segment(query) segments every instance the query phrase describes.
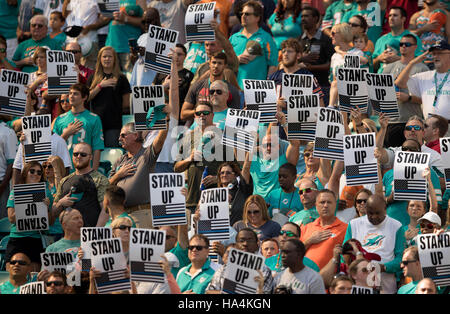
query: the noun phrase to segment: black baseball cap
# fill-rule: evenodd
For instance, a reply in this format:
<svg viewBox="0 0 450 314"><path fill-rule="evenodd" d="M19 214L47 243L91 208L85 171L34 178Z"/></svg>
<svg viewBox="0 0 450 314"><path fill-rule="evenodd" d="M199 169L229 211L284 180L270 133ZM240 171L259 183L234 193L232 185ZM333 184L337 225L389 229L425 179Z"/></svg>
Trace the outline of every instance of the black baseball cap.
<svg viewBox="0 0 450 314"><path fill-rule="evenodd" d="M432 45L429 49L430 52L437 49L442 50L450 50L450 46L448 42L445 40L439 40L441 41L437 41L434 45Z"/></svg>

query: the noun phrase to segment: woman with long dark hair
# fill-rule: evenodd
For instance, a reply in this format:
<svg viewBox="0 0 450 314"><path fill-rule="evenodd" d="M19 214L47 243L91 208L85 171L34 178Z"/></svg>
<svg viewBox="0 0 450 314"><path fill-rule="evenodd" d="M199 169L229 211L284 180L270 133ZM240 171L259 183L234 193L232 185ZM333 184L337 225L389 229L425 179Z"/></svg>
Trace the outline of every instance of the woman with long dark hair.
<svg viewBox="0 0 450 314"><path fill-rule="evenodd" d="M301 14L301 0L279 0L275 12L271 16L268 21L268 25L271 30L274 39L277 46L278 50L281 50L281 43L285 40L291 38L298 38L302 34L301 21L300 12Z"/></svg>

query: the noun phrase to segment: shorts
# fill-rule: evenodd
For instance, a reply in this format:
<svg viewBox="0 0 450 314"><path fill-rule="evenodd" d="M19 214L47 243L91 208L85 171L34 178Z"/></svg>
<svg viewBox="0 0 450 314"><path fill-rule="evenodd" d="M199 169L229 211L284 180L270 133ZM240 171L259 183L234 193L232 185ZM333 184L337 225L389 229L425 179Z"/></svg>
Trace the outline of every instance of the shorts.
<svg viewBox="0 0 450 314"><path fill-rule="evenodd" d="M31 261L40 264L41 260L40 254L44 252L44 250L41 238L23 237L15 237L9 239L6 250L5 255L5 259L7 264L13 256L17 253L24 253L29 257Z"/></svg>

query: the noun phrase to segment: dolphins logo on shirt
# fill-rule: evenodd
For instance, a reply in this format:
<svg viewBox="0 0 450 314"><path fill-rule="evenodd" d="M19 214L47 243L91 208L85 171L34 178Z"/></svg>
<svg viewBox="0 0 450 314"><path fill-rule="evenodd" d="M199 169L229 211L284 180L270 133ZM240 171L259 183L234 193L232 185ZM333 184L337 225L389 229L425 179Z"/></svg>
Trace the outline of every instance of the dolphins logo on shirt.
<svg viewBox="0 0 450 314"><path fill-rule="evenodd" d="M375 234L371 233L373 234L368 234L364 239L361 246L369 248L370 250L374 250L377 249L382 246L385 236L377 234Z"/></svg>

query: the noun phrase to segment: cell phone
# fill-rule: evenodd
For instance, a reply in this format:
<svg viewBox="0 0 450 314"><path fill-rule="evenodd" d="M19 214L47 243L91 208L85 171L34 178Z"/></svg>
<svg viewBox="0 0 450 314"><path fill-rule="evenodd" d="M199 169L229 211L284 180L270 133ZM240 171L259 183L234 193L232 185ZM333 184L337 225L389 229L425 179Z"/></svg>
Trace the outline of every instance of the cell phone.
<svg viewBox="0 0 450 314"><path fill-rule="evenodd" d="M132 38L128 40L129 44L130 47L134 50L138 49L137 48L137 39L133 38Z"/></svg>

